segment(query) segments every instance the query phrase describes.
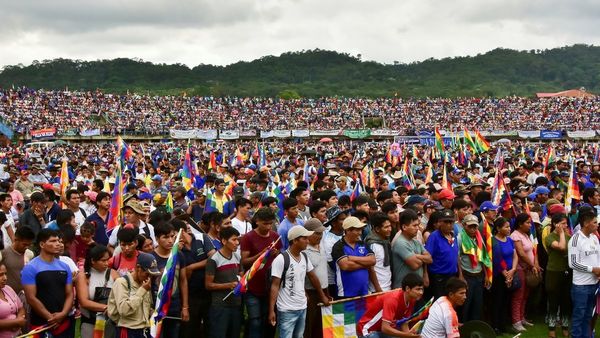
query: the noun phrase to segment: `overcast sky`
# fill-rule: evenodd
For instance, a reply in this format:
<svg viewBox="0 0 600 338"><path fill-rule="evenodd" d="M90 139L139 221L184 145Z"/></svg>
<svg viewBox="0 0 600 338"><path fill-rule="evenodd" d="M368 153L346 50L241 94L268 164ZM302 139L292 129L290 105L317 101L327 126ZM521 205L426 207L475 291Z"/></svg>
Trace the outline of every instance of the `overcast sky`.
<svg viewBox="0 0 600 338"><path fill-rule="evenodd" d="M135 57L154 62L183 63L193 67L201 63L225 65L241 60L249 61L267 55L278 55L284 52L318 48L363 55L362 59L387 63L420 61L432 57L437 58L479 54L499 47L523 50L551 48L580 43L600 45L600 1L528 0L386 0L183 0L179 1L125 0L78 1L66 0L39 1L29 0L0 0L0 66L22 63L26 65L35 60L62 58L89 60Z"/></svg>

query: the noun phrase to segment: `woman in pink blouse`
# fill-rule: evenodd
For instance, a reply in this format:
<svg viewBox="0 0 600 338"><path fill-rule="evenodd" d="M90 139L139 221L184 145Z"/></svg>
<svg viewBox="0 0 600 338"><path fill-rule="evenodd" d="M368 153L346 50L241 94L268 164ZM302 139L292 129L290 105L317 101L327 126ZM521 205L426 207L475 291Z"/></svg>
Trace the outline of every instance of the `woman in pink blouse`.
<svg viewBox="0 0 600 338"><path fill-rule="evenodd" d="M526 274L530 271L539 276L541 272L538 262L538 259L534 252L534 246L530 238L531 218L527 213L520 213L515 220L515 229L511 235L518 257L518 262L517 275L521 282L521 287L514 291L512 301L512 318L513 328L519 332L526 331L525 327L534 325L525 319L525 309L529 293L526 281Z"/></svg>
<svg viewBox="0 0 600 338"><path fill-rule="evenodd" d="M22 303L17 295L10 286L6 285L7 279L7 270L4 264L0 264L0 338L13 338L17 336L22 328L26 325L25 310Z"/></svg>

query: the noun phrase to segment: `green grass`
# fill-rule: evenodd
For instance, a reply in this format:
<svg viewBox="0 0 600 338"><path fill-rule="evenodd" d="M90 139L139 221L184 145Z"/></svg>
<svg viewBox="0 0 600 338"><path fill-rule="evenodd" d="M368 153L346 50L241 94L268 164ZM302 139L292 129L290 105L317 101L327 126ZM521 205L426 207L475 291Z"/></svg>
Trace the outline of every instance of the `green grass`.
<svg viewBox="0 0 600 338"><path fill-rule="evenodd" d="M544 322L544 318L537 318L534 322L534 327L526 327L527 331L521 334L520 338L539 338L548 337L548 329ZM506 333L497 337L506 338L510 338L514 337L517 333ZM556 338L564 337L562 338L568 338L568 336L562 336L562 329L556 329ZM596 332L600 332L600 321L598 321L595 326Z"/></svg>

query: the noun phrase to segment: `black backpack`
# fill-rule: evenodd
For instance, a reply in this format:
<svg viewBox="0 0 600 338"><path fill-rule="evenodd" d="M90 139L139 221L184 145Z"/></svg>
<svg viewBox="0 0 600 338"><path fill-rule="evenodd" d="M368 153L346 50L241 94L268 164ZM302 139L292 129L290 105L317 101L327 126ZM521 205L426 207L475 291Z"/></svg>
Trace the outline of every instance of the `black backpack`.
<svg viewBox="0 0 600 338"><path fill-rule="evenodd" d="M280 282L280 288L285 288L286 276L288 270L290 265L290 255L288 251L283 251L285 252L281 253L284 259L284 266L281 277ZM308 265L308 257L306 253L301 251L302 257L303 255Z"/></svg>

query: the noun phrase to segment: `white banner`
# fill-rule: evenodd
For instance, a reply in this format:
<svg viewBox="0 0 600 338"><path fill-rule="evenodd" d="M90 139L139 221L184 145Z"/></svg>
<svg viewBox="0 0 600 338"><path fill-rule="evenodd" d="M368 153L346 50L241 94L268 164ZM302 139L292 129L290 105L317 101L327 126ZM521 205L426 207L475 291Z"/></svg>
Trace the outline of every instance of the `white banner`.
<svg viewBox="0 0 600 338"><path fill-rule="evenodd" d="M401 132L389 129L375 129L371 131L371 135L374 136L398 136L400 133Z"/></svg>
<svg viewBox="0 0 600 338"><path fill-rule="evenodd" d="M87 130L82 130L80 131L80 135L85 137L98 136L100 135L100 129L85 129Z"/></svg>
<svg viewBox="0 0 600 338"><path fill-rule="evenodd" d="M292 130L292 136L295 137L307 137L310 135L310 131L307 129L303 129L305 130Z"/></svg>
<svg viewBox="0 0 600 338"><path fill-rule="evenodd" d="M575 138L582 138L586 139L590 138L594 138L596 133L595 132L594 130L583 130L579 131L567 131L567 133L568 137Z"/></svg>
<svg viewBox="0 0 600 338"><path fill-rule="evenodd" d="M274 134L273 131L270 130L268 131L261 130L260 133L260 137L263 138L272 138Z"/></svg>
<svg viewBox="0 0 600 338"><path fill-rule="evenodd" d="M316 130L310 131L310 135L313 136L337 136L341 134L341 130L337 129L339 130Z"/></svg>
<svg viewBox="0 0 600 338"><path fill-rule="evenodd" d="M215 129L210 129L206 130L198 129L196 132L196 138L201 139L209 140L213 140L217 139L218 133L219 132Z"/></svg>
<svg viewBox="0 0 600 338"><path fill-rule="evenodd" d="M192 139L196 138L196 131L195 129L187 130L181 130L171 129L170 132L170 137L176 139Z"/></svg>
<svg viewBox="0 0 600 338"><path fill-rule="evenodd" d="M291 136L291 134L290 130L273 130L273 136L279 138L287 138Z"/></svg>
<svg viewBox="0 0 600 338"><path fill-rule="evenodd" d="M219 135L220 138L223 139L239 139L239 130L220 130Z"/></svg>
<svg viewBox="0 0 600 338"><path fill-rule="evenodd" d="M518 136L521 138L539 138L540 136L540 130L535 130L537 131L518 131Z"/></svg>

